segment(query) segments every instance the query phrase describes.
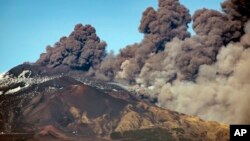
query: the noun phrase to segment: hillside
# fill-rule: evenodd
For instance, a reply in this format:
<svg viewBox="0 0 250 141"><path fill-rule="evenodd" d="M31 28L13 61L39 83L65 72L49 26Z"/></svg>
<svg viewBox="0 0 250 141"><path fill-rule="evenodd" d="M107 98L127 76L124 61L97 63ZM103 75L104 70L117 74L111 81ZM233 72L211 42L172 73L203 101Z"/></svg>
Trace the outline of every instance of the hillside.
<svg viewBox="0 0 250 141"><path fill-rule="evenodd" d="M11 134L12 133L29 133L34 134L34 140L48 139L67 140L87 140L92 139L96 141L98 137L101 140L122 140L126 141L139 140L184 140L203 140L212 141L217 140L219 141L228 140L228 126L220 124L216 122L210 122L202 120L196 117L183 114L169 110L160 108L151 103L142 100L134 94L116 85L110 84L106 82L98 81L94 81L87 79L77 79L73 77L61 75L45 77L48 79L37 77L32 77L26 76L20 77L20 74L29 72L24 70L18 75L19 78L9 74L4 77L1 82L0 91L6 90L6 82L9 82L7 86L14 86L9 89L16 89L16 91L9 90L0 96L0 123L1 127L0 132ZM30 78L35 83L29 83ZM22 83L24 87L18 86ZM16 87L20 87L19 91Z"/></svg>

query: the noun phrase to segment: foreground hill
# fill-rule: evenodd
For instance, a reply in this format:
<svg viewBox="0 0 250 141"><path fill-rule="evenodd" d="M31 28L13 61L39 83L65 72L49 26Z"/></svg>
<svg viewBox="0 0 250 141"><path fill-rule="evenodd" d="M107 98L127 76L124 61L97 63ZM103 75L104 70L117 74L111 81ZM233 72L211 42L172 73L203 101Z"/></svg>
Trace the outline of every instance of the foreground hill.
<svg viewBox="0 0 250 141"><path fill-rule="evenodd" d="M0 130L3 134L0 137L7 139L9 137L15 137L14 133L27 133L21 137L25 137L35 140L81 140L86 141L91 140L100 141L110 140L139 141L162 141L189 140L194 141L198 140L207 141L224 141L229 140L229 135L228 126L220 124L216 122L204 121L196 117L186 115L165 109L160 108L146 101L143 101L132 93L127 91L116 85L111 84L107 82L93 81L83 77L76 77L76 75L51 75L44 73L44 75L39 74L34 76L34 66L30 65L25 66L21 65L10 71L0 81L0 89L1 93L0 98ZM45 72L49 72L44 68Z"/></svg>

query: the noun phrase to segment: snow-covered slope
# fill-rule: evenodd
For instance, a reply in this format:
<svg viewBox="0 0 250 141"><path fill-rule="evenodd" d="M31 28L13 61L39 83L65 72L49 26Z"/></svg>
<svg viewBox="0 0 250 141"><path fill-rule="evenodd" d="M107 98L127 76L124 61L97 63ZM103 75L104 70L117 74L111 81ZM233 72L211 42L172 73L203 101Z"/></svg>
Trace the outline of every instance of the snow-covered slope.
<svg viewBox="0 0 250 141"><path fill-rule="evenodd" d="M0 79L1 81L4 77L5 73L0 73Z"/></svg>
<svg viewBox="0 0 250 141"><path fill-rule="evenodd" d="M37 77L31 78L30 76L32 72L29 70L25 70L17 77L10 76L8 73L2 73L0 76L0 95L5 94L12 94L17 92L23 89L33 85L35 84L39 84L50 80L56 78L54 77L47 77L49 76L43 77Z"/></svg>

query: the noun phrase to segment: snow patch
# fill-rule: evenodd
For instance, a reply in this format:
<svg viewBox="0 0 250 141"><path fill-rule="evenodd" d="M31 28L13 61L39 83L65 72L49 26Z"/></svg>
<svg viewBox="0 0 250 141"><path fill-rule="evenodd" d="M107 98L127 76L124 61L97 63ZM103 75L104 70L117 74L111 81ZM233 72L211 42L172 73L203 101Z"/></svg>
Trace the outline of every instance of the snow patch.
<svg viewBox="0 0 250 141"><path fill-rule="evenodd" d="M5 94L10 94L15 93L25 88L29 87L29 84L27 84L23 87L18 86L20 87L18 87L7 91Z"/></svg>
<svg viewBox="0 0 250 141"><path fill-rule="evenodd" d="M4 94L9 94L17 92L21 90L21 89L20 85L19 87L9 90Z"/></svg>
<svg viewBox="0 0 250 141"><path fill-rule="evenodd" d="M25 75L28 74L27 78L29 78L31 75L31 71L29 70L25 70L20 74L19 74L18 78L26 78Z"/></svg>
<svg viewBox="0 0 250 141"><path fill-rule="evenodd" d="M0 83L0 87L7 87L13 84L22 83L26 84L25 85L24 87L20 87L20 86L13 89L9 90L8 91L4 93L0 91L1 92L0 95L3 94L12 94L17 92L23 89L35 84L39 84L53 79L58 77L60 76L50 77L42 77L32 78L30 77L31 73L31 71L23 71L17 78L15 77L11 77L7 74L1 75ZM28 72L28 76L27 74Z"/></svg>
<svg viewBox="0 0 250 141"><path fill-rule="evenodd" d="M11 77L7 74L9 73L0 73L0 85L1 83L1 82Z"/></svg>
<svg viewBox="0 0 250 141"><path fill-rule="evenodd" d="M5 73L0 73L0 80L4 79L4 77Z"/></svg>

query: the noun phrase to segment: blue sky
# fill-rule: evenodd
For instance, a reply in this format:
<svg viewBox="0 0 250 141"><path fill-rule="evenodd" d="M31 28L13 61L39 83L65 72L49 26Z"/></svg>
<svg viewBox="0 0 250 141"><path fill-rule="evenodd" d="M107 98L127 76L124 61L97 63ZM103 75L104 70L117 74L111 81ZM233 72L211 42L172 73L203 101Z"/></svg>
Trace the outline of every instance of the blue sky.
<svg viewBox="0 0 250 141"><path fill-rule="evenodd" d="M117 53L121 47L122 48L129 44L132 44L141 40L143 35L138 32L138 28L142 13L147 7L152 6L157 8L157 0L0 0L0 72L8 71L11 68L26 61L33 62L39 58L40 53L44 52L47 45L52 45L56 42L63 36L67 36L73 29L75 24L79 23L86 24L90 24L95 27L100 38L106 41L108 45L107 50L113 50ZM196 10L204 7L214 9L220 10L220 3L224 0L180 0L190 11L191 14Z"/></svg>

